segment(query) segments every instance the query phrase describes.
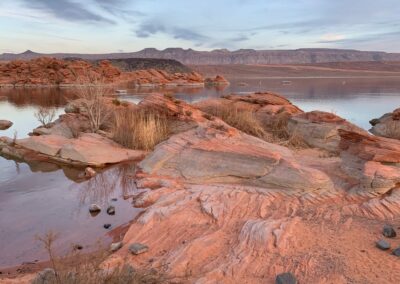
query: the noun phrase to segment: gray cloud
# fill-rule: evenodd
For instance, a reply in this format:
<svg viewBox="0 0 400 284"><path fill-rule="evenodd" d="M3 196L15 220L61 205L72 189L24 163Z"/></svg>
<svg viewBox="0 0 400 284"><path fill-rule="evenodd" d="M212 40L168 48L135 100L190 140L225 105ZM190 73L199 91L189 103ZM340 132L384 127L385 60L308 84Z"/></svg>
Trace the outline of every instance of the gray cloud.
<svg viewBox="0 0 400 284"><path fill-rule="evenodd" d="M91 11L81 4L70 0L22 0L29 7L34 9L41 10L48 12L59 18L70 21L91 22L98 22L110 24L114 24L115 22Z"/></svg>
<svg viewBox="0 0 400 284"><path fill-rule="evenodd" d="M146 38L158 33L163 33L167 34L171 36L175 39L180 39L192 41L199 45L199 41L200 42L208 39L208 37L195 31L186 28L174 27L170 27L155 21L151 21L153 22L148 22L142 23L138 29L134 31L137 37L142 38Z"/></svg>
<svg viewBox="0 0 400 284"><path fill-rule="evenodd" d="M109 13L116 17L122 18L124 20L131 23L135 22L136 18L145 16L145 14L139 11L134 10L130 9L126 9L127 4L128 4L126 0L95 0L96 3L102 8Z"/></svg>

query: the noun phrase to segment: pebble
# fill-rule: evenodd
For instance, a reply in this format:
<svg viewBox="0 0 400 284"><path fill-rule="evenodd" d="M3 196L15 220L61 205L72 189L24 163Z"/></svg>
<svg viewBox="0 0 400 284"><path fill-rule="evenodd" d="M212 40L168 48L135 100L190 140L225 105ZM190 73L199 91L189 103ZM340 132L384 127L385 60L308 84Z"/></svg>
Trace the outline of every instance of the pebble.
<svg viewBox="0 0 400 284"><path fill-rule="evenodd" d="M108 224L104 224L103 226L105 229L109 229L111 226L111 224L107 223Z"/></svg>
<svg viewBox="0 0 400 284"><path fill-rule="evenodd" d="M119 250L121 248L122 248L123 243L121 242L115 242L117 243L112 243L110 246L110 250L111 252L115 252Z"/></svg>
<svg viewBox="0 0 400 284"><path fill-rule="evenodd" d="M74 250L79 250L83 249L83 246L79 244L74 244L73 247Z"/></svg>
<svg viewBox="0 0 400 284"><path fill-rule="evenodd" d="M377 240L376 245L377 247L382 250L386 250L390 249L390 244L386 241L382 239L378 241Z"/></svg>
<svg viewBox="0 0 400 284"><path fill-rule="evenodd" d="M287 273L282 273L278 275L277 275L275 283L278 284L296 284L298 283L297 280L293 274L289 272L285 272Z"/></svg>
<svg viewBox="0 0 400 284"><path fill-rule="evenodd" d="M386 237L391 238L397 237L396 236L397 234L393 227L390 225L384 225L382 234Z"/></svg>
<svg viewBox="0 0 400 284"><path fill-rule="evenodd" d="M101 207L99 205L95 204L91 204L89 208L89 212L92 213L97 213L101 211Z"/></svg>
<svg viewBox="0 0 400 284"><path fill-rule="evenodd" d="M132 254L137 255L147 252L149 248L145 245L140 243L134 243L129 246L129 250Z"/></svg>
<svg viewBox="0 0 400 284"><path fill-rule="evenodd" d="M395 250L393 250L392 254L398 257L400 257L400 247L396 248Z"/></svg>
<svg viewBox="0 0 400 284"><path fill-rule="evenodd" d="M107 214L112 215L116 214L115 213L115 207L113 206L109 206L107 209Z"/></svg>
<svg viewBox="0 0 400 284"><path fill-rule="evenodd" d="M119 199L116 198L112 198L111 201L115 202Z"/></svg>

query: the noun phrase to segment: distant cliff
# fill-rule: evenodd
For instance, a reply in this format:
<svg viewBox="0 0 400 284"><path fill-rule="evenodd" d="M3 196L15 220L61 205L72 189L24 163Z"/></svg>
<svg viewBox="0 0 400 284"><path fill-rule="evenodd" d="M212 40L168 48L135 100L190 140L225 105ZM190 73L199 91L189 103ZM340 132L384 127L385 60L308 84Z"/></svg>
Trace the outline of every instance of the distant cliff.
<svg viewBox="0 0 400 284"><path fill-rule="evenodd" d="M392 53L369 51L346 50L336 49L308 49L286 50L261 50L243 49L235 51L229 51L224 49L209 51L198 51L190 49L174 48L168 48L164 50L158 50L154 48L147 48L137 52L123 53L95 54L68 54L64 53L48 54L42 54L33 52L29 50L20 54L5 53L0 56L0 60L29 59L45 56L50 56L60 58L76 57L89 60L112 59L137 58L146 58L175 59L185 64L202 65L243 64L308 64L334 62L346 62L387 61L400 61L400 53Z"/></svg>

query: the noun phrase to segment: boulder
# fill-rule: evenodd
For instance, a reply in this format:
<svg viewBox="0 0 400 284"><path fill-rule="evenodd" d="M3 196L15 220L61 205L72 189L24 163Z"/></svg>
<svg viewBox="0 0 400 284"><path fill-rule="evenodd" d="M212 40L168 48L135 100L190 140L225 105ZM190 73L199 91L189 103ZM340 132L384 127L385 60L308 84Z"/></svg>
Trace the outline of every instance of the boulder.
<svg viewBox="0 0 400 284"><path fill-rule="evenodd" d="M382 240L377 241L376 244L377 248L381 249L382 250L386 250L390 249L391 246L390 245L387 241L380 239Z"/></svg>
<svg viewBox="0 0 400 284"><path fill-rule="evenodd" d="M117 243L112 243L110 246L110 250L111 252L115 252L121 248L122 248L123 244L122 242L115 242Z"/></svg>
<svg viewBox="0 0 400 284"><path fill-rule="evenodd" d="M390 138L396 139L400 139L400 108L398 108L391 113L387 113L382 116L382 117L371 120L370 123L373 126L370 130L371 133L375 135Z"/></svg>
<svg viewBox="0 0 400 284"><path fill-rule="evenodd" d="M386 237L389 238L395 238L397 235L396 231L394 230L393 226L389 225L385 225L383 228L382 234Z"/></svg>
<svg viewBox="0 0 400 284"><path fill-rule="evenodd" d="M277 284L296 284L298 283L297 280L293 274L289 272L285 272L287 273L284 273L277 275L275 282Z"/></svg>
<svg viewBox="0 0 400 284"><path fill-rule="evenodd" d="M334 114L320 111L311 111L313 112L302 113L289 118L287 128L290 136L298 136L310 146L326 150L330 152L339 152L339 144L341 139L339 135L338 130L340 129L367 134L367 132Z"/></svg>
<svg viewBox="0 0 400 284"><path fill-rule="evenodd" d="M10 121L6 120L0 120L0 130L5 130L11 127L14 124Z"/></svg>
<svg viewBox="0 0 400 284"><path fill-rule="evenodd" d="M89 207L89 212L92 213L96 213L101 211L101 207L99 205L95 204L91 204Z"/></svg>
<svg viewBox="0 0 400 284"><path fill-rule="evenodd" d="M134 243L129 246L129 250L132 254L137 255L147 252L149 248L148 246L140 243Z"/></svg>

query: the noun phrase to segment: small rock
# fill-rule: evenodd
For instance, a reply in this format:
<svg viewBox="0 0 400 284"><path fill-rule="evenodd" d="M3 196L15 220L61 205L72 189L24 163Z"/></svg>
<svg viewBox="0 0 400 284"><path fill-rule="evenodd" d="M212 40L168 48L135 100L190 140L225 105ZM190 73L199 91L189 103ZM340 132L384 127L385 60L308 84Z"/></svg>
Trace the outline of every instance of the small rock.
<svg viewBox="0 0 400 284"><path fill-rule="evenodd" d="M376 244L377 247L382 250L386 250L390 249L390 245L387 241L380 239L382 240L377 241Z"/></svg>
<svg viewBox="0 0 400 284"><path fill-rule="evenodd" d="M394 229L391 225L384 225L382 234L386 237L391 238L397 237L395 236L397 235L395 230Z"/></svg>
<svg viewBox="0 0 400 284"><path fill-rule="evenodd" d="M55 283L56 281L56 274L54 270L55 269L47 268L37 274L37 275L32 282L32 284L46 284Z"/></svg>
<svg viewBox="0 0 400 284"><path fill-rule="evenodd" d="M74 244L73 247L74 250L79 250L83 249L83 246L79 244Z"/></svg>
<svg viewBox="0 0 400 284"><path fill-rule="evenodd" d="M122 242L115 242L117 243L112 243L110 246L110 250L111 252L115 252L121 248L123 244Z"/></svg>
<svg viewBox="0 0 400 284"><path fill-rule="evenodd" d="M380 123L380 120L376 118L373 119L368 122L373 126L374 126Z"/></svg>
<svg viewBox="0 0 400 284"><path fill-rule="evenodd" d="M115 213L115 207L113 206L109 206L107 209L107 214L112 215L116 214Z"/></svg>
<svg viewBox="0 0 400 284"><path fill-rule="evenodd" d="M111 224L107 223L108 224L104 224L103 226L106 230L107 229L111 227Z"/></svg>
<svg viewBox="0 0 400 284"><path fill-rule="evenodd" d="M111 201L115 202L119 199L116 198L112 198Z"/></svg>
<svg viewBox="0 0 400 284"><path fill-rule="evenodd" d="M0 130L5 130L11 127L14 124L10 121L6 120L0 120Z"/></svg>
<svg viewBox="0 0 400 284"><path fill-rule="evenodd" d="M287 273L282 273L278 275L277 276L275 282L277 284L297 284L297 280L293 274L289 272L285 272Z"/></svg>
<svg viewBox="0 0 400 284"><path fill-rule="evenodd" d="M392 254L398 257L400 257L400 247L396 248L395 250L393 250Z"/></svg>
<svg viewBox="0 0 400 284"><path fill-rule="evenodd" d="M149 248L145 245L140 243L134 243L129 246L129 250L132 254L137 255L147 252Z"/></svg>
<svg viewBox="0 0 400 284"><path fill-rule="evenodd" d="M90 178L95 176L96 175L96 171L92 168L90 167L86 167L85 170L85 177L89 177Z"/></svg>
<svg viewBox="0 0 400 284"><path fill-rule="evenodd" d="M99 205L95 204L91 204L89 208L89 212L92 213L99 213L101 211L101 207Z"/></svg>

